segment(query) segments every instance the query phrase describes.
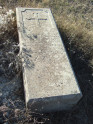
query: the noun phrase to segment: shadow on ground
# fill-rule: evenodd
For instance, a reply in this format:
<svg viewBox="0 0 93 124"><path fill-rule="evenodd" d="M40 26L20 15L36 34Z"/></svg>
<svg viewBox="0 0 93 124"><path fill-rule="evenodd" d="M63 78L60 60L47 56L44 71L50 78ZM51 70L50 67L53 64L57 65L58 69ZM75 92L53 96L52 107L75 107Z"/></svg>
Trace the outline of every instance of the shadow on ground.
<svg viewBox="0 0 93 124"><path fill-rule="evenodd" d="M93 73L90 66L89 65L88 60L89 60L88 56L84 56L84 54L83 52L78 50L76 46L72 44L70 44L70 40L67 37L64 32L63 33L61 28L61 30L59 29L64 42L65 47L69 56L73 69L76 75L76 77L80 86L83 96L81 100L80 100L76 106L74 106L72 110L68 111L63 111L51 113L44 114L43 116L36 114L38 115L33 114L32 117L38 117L37 121L42 123L43 121L41 120L45 119L44 122L46 124L93 124L93 86L92 81L93 83L93 78L92 73ZM30 122L29 120L28 124Z"/></svg>
<svg viewBox="0 0 93 124"><path fill-rule="evenodd" d="M93 83L92 85L93 81L93 77L92 73L93 73L90 67L89 66L88 61L88 57L86 57L85 58L84 53L83 53L77 49L75 45L70 44L70 43L67 37L64 32L63 33L61 29L60 33L63 39L64 43L65 46L67 51L72 65L75 73L82 92L83 93L83 97L82 98L79 102L71 111L61 112L52 113L48 115L50 119L50 124L93 124Z"/></svg>

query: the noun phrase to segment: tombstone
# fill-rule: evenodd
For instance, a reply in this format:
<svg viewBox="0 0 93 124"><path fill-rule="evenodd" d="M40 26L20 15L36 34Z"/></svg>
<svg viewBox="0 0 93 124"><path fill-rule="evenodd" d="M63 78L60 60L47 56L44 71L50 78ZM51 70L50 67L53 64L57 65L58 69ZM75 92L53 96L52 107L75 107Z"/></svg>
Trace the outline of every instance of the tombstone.
<svg viewBox="0 0 93 124"><path fill-rule="evenodd" d="M26 106L32 110L32 111L45 112L49 112L62 110L66 110L70 109L79 101L82 96L80 89L68 57L62 40L60 36L54 20L50 9L44 8L16 8L17 20L18 31L19 35L20 47L20 51L22 58L23 77Z"/></svg>

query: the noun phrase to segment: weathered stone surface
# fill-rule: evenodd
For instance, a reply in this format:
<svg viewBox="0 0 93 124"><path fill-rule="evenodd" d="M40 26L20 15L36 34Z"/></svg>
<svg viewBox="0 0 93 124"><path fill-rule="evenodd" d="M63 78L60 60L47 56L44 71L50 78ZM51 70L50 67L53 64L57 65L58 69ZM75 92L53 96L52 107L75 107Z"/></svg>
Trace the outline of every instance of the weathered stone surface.
<svg viewBox="0 0 93 124"><path fill-rule="evenodd" d="M25 98L27 107L31 108L33 112L34 111L43 111L45 112L50 111L63 110L70 109L75 104L79 101L82 96L82 94L80 90L76 79L72 68L65 50L63 43L61 39L55 23L52 15L50 9L40 8L17 8L16 10L17 16L17 20L19 36L20 44L20 50L22 55L23 77L24 82Z"/></svg>

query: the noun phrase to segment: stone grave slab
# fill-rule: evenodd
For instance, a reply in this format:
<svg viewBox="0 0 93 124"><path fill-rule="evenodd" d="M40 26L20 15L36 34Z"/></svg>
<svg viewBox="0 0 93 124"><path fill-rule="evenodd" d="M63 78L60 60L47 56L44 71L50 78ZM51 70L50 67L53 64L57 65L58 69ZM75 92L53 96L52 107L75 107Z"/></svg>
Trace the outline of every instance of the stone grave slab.
<svg viewBox="0 0 93 124"><path fill-rule="evenodd" d="M82 94L77 81L70 62L65 49L63 42L61 38L54 20L50 9L46 8L16 8L17 22L19 36L20 46L20 51L22 58L23 77L26 106L32 110L32 111L47 112L63 110L66 110L72 108L79 101L82 96Z"/></svg>

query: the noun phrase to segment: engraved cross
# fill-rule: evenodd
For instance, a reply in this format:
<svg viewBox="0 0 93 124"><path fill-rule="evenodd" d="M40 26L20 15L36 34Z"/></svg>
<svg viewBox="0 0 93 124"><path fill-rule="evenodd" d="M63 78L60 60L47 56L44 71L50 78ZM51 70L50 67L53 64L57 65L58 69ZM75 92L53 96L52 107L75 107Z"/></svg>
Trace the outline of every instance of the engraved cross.
<svg viewBox="0 0 93 124"><path fill-rule="evenodd" d="M40 27L40 20L47 20L47 18L43 18L43 17L40 18L38 14L39 13L33 13L33 17L32 18L30 17L25 19L30 20L36 20L37 23Z"/></svg>

